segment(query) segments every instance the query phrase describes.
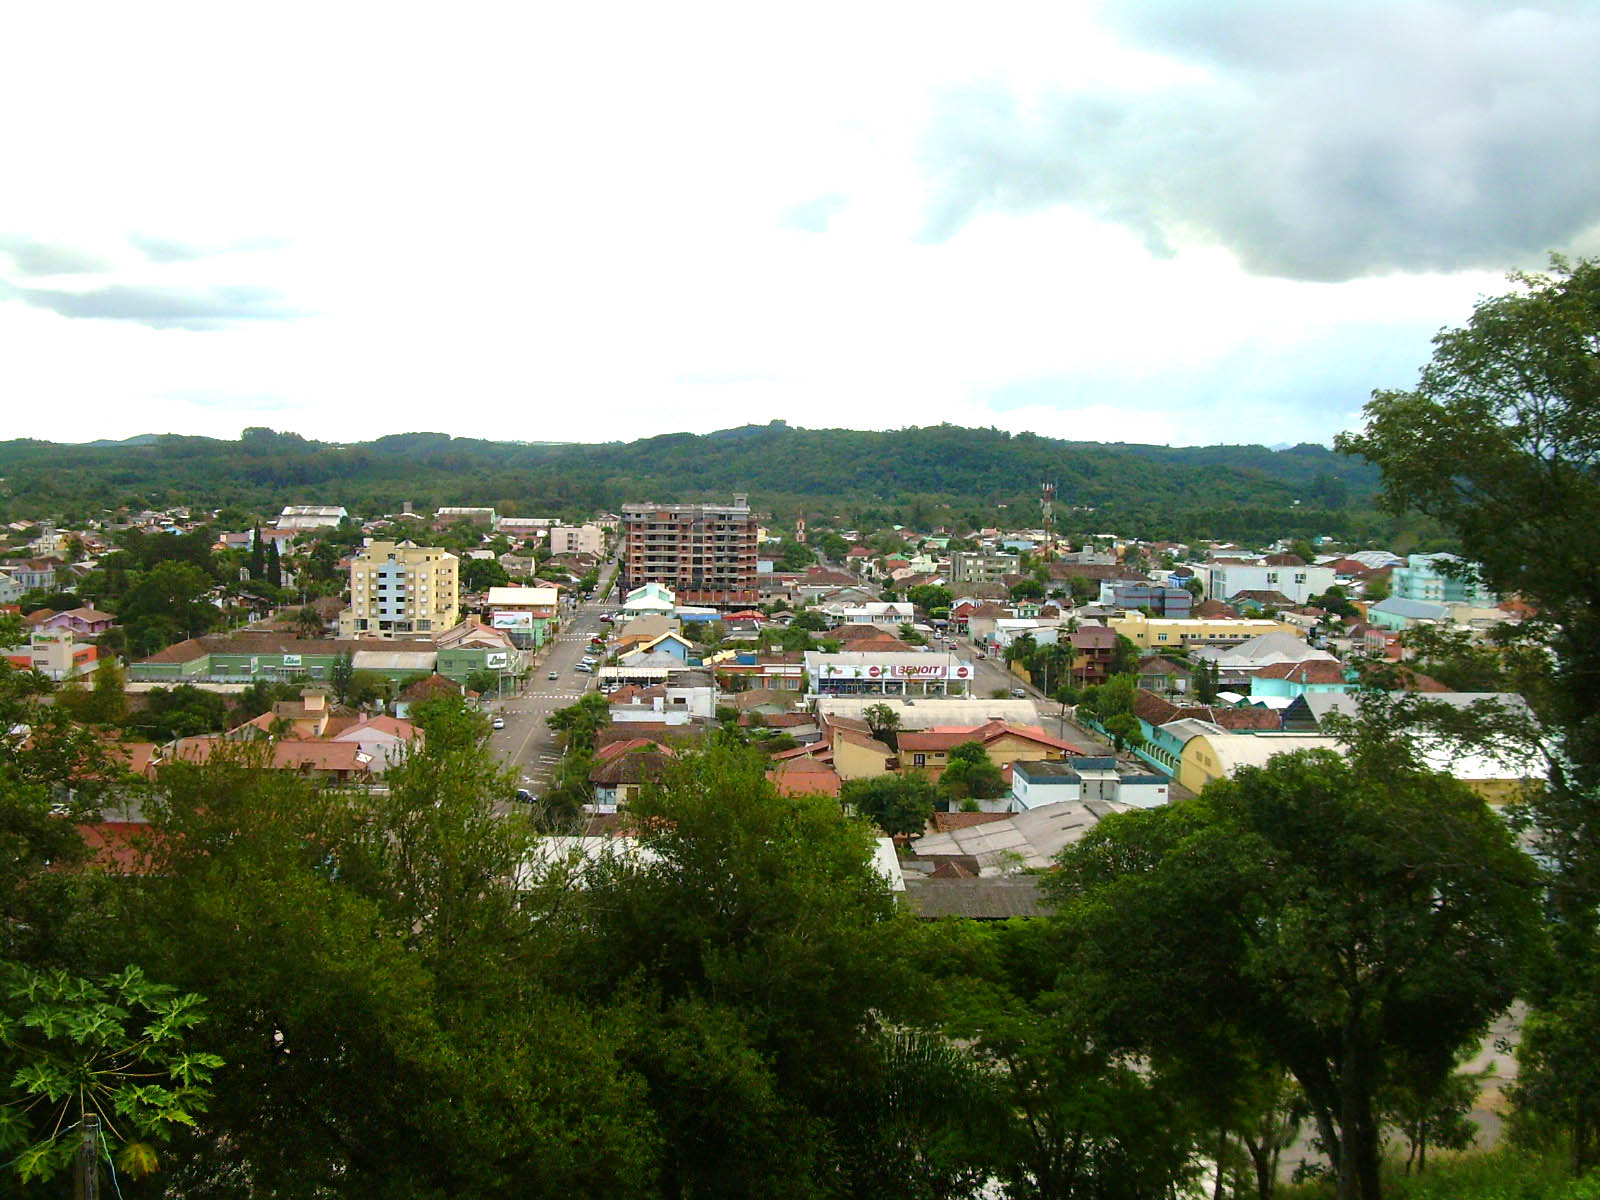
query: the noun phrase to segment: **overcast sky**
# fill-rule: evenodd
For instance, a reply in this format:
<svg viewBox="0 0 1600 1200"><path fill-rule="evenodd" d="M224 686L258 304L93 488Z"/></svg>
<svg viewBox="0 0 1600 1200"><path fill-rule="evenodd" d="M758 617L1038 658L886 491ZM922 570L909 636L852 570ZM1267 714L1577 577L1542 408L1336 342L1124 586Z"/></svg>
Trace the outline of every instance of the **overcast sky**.
<svg viewBox="0 0 1600 1200"><path fill-rule="evenodd" d="M750 4L202 5L18 6L8 13L0 98L0 363L7 400L0 435L76 440L173 431L232 437L253 424L339 441L421 429L511 440L609 440L781 419L811 427L895 428L948 421L1079 439L1178 443L1323 441L1354 423L1371 388L1410 385L1437 329L1466 321L1475 298L1505 290L1504 272L1600 247L1600 5L1459 0L1163 0L1029 5Z"/></svg>

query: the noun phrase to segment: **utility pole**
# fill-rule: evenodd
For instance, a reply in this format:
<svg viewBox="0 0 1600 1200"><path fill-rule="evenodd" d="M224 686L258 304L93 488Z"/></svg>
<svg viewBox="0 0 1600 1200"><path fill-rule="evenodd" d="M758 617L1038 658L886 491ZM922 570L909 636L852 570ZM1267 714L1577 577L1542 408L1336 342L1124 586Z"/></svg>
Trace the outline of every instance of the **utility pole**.
<svg viewBox="0 0 1600 1200"><path fill-rule="evenodd" d="M82 1138L76 1155L74 1200L100 1200L98 1168L100 1141L100 1117L96 1114L84 1114L81 1123Z"/></svg>

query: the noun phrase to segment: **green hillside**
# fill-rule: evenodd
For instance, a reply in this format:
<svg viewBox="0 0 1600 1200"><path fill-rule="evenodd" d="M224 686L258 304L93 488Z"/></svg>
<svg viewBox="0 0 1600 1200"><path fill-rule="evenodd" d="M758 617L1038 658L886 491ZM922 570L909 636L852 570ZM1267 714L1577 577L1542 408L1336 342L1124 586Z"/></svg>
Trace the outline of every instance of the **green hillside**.
<svg viewBox="0 0 1600 1200"><path fill-rule="evenodd" d="M1262 446L1171 447L1073 442L996 430L941 426L888 431L809 430L777 422L698 435L683 433L609 444L526 444L410 432L342 446L263 429L247 430L238 441L169 435L144 436L119 443L59 444L28 440L0 443L7 518L51 513L66 519L118 505L227 505L266 514L285 503L339 503L363 514L397 510L408 500L421 512L441 504L493 505L505 513L576 517L632 499L686 500L745 492L781 520L803 513L861 521L907 519L917 524L1035 522L1039 482L1057 482L1059 524L1071 533L1111 528L1153 536L1251 536L1323 533L1380 537L1390 524L1370 509L1377 476L1367 464L1310 444L1275 451Z"/></svg>

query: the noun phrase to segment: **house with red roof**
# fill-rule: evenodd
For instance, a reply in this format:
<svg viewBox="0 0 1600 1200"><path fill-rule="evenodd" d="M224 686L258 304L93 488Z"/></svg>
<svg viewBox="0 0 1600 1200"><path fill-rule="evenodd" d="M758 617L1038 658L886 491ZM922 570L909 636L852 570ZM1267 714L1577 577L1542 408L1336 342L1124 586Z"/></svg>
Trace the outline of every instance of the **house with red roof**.
<svg viewBox="0 0 1600 1200"><path fill-rule="evenodd" d="M616 812L639 794L644 785L661 782L677 758L671 747L651 737L625 737L602 746L595 752L595 763L588 778L594 792L594 801L588 810L598 813Z"/></svg>
<svg viewBox="0 0 1600 1200"><path fill-rule="evenodd" d="M244 755L244 761L259 764L269 769L292 772L331 785L344 785L370 782L377 773L372 770L373 756L363 751L359 743L324 740L281 739L264 742L261 749L245 749L223 737L210 735L177 739L170 748L169 762L202 764L229 752L223 747L236 747L230 752Z"/></svg>
<svg viewBox="0 0 1600 1200"><path fill-rule="evenodd" d="M1037 761L1056 760L1083 753L1076 745L1047 734L1037 726L1020 725L996 719L974 726L937 726L926 729L903 731L897 736L901 769L922 773L936 779L947 764L950 751L960 744L976 741L982 745L992 762L1004 771L1017 761Z"/></svg>
<svg viewBox="0 0 1600 1200"><path fill-rule="evenodd" d="M842 780L831 765L814 757L802 755L774 762L766 773L767 779L772 782L780 794L787 796L815 794L837 797L841 794Z"/></svg>
<svg viewBox="0 0 1600 1200"><path fill-rule="evenodd" d="M79 637L91 637L105 632L116 624L116 619L113 615L88 607L79 607L58 612L44 608L25 617L26 625L35 630L68 630Z"/></svg>
<svg viewBox="0 0 1600 1200"><path fill-rule="evenodd" d="M1337 661L1321 660L1309 660L1304 662L1283 662L1264 667L1254 673L1251 678L1251 696L1281 698L1291 700L1304 695L1327 692L1345 693L1357 690L1353 672Z"/></svg>

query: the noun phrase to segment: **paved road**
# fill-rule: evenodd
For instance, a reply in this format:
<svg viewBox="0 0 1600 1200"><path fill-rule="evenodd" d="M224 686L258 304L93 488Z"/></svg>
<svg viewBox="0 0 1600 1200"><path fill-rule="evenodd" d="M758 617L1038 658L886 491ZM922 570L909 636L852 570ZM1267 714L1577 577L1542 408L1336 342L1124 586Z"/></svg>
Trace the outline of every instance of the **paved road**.
<svg viewBox="0 0 1600 1200"><path fill-rule="evenodd" d="M1028 699L1034 701L1038 725L1047 733L1069 742L1090 755L1111 755L1111 744L1096 733L1076 724L1069 715L1063 716L1061 705L1046 698L1041 689L1025 684L1008 670L1004 662L987 655L983 660L977 659L978 649L971 639L956 636L947 645L963 657L973 660L975 675L973 689L974 695L986 697L1003 688L1008 695L1013 689L1022 688Z"/></svg>
<svg viewBox="0 0 1600 1200"><path fill-rule="evenodd" d="M575 670L593 635L611 629L598 618L607 608L616 567L611 563L596 591L597 599L562 614L561 628L555 640L541 649L529 669L529 678L521 693L488 704L489 711L504 718L506 727L491 734L491 747L519 774L520 785L539 795L552 779L560 757L558 738L545 722L551 712L574 703L595 686L595 677ZM554 681L547 677L552 671L558 675Z"/></svg>

